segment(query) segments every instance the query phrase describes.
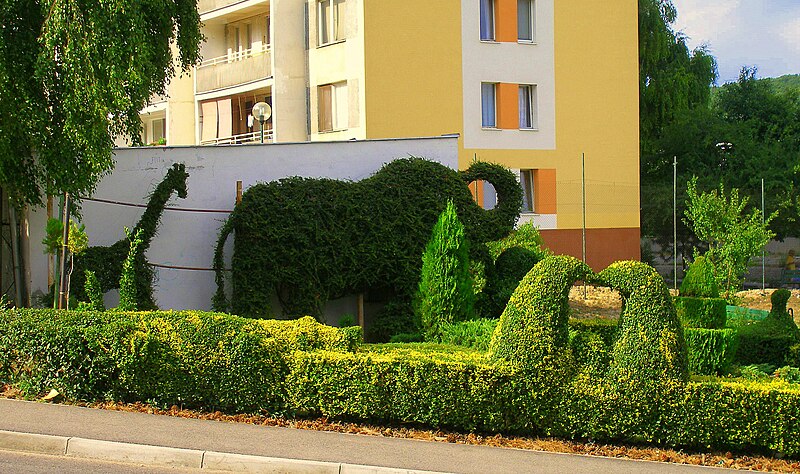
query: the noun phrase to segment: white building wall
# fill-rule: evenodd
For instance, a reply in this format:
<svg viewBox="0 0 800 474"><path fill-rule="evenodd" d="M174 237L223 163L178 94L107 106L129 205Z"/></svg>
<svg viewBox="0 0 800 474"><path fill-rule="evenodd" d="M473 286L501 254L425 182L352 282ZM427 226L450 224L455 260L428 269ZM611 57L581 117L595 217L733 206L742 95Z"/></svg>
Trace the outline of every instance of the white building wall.
<svg viewBox="0 0 800 474"><path fill-rule="evenodd" d="M122 148L115 151L117 163L115 170L99 183L93 198L145 205L153 188L162 181L172 163L184 163L189 174L187 199L181 200L174 195L167 206L185 209L232 210L236 197L236 181L241 180L245 189L258 182L267 182L290 176L323 177L356 181L371 176L387 162L410 155L425 157L455 169L459 166L457 138L451 137L432 138L281 144L198 147L160 147ZM228 213L184 212L166 210L162 216L160 226L146 255L149 262L164 265L210 269L220 227L228 217ZM161 309L210 309L212 296L216 289L213 272L156 268L155 299ZM109 245L124 237L123 226L133 228L145 209L87 201L83 203L82 217L92 246ZM46 293L47 287L48 259L38 244L43 239L46 220L46 209L38 209L31 214L32 270L32 290ZM355 299L332 302L328 309L339 315L346 313L356 314ZM105 296L109 307L117 305L118 295L114 292ZM232 236L228 241L228 249L232 249Z"/></svg>
<svg viewBox="0 0 800 474"><path fill-rule="evenodd" d="M521 149L554 150L556 146L555 93L554 0L536 0L535 43L521 43L481 42L480 37L480 2L473 0L462 0L462 30L464 125L464 147L468 149ZM493 82L536 85L538 130L486 130L481 127L481 82Z"/></svg>

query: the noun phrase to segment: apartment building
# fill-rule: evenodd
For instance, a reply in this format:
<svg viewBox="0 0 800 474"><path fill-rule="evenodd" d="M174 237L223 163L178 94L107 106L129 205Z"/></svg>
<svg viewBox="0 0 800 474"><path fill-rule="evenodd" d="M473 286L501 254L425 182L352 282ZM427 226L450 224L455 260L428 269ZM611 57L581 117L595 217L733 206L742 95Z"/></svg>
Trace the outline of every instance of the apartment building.
<svg viewBox="0 0 800 474"><path fill-rule="evenodd" d="M168 99L152 104L143 114L145 143L165 138L169 145L246 143L260 140L260 124L249 115L254 103L264 101L272 106L272 116L265 124L265 141L278 142L390 138L459 134L459 165L465 169L473 158L500 163L518 171L526 195L522 221L535 221L553 251L581 256L585 239L587 261L597 269L616 259L639 257L638 31L637 2L630 0L610 3L593 0L425 0L198 0L207 40L202 47L203 60L190 76L173 80ZM475 182L473 192L488 208L494 205L492 187Z"/></svg>

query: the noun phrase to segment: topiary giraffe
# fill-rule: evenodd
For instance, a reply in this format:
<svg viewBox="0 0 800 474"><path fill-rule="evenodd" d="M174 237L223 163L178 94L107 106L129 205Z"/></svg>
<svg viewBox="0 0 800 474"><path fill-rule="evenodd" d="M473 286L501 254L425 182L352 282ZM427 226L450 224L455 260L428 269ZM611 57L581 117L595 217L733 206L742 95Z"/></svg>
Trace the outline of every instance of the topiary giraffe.
<svg viewBox="0 0 800 474"><path fill-rule="evenodd" d="M185 165L176 163L170 168L162 182L158 184L153 192L142 216L130 234L135 235L141 230L141 244L138 249L135 266L137 299L137 307L140 311L157 309L152 293L153 271L146 261L145 254L156 232L162 214L166 204L175 191L180 199L187 198L187 175ZM118 288L123 263L127 257L130 246L129 238L124 238L109 246L91 246L74 258L74 267L70 284L70 293L81 301L86 300L85 287L85 270L92 270L96 275L103 293Z"/></svg>

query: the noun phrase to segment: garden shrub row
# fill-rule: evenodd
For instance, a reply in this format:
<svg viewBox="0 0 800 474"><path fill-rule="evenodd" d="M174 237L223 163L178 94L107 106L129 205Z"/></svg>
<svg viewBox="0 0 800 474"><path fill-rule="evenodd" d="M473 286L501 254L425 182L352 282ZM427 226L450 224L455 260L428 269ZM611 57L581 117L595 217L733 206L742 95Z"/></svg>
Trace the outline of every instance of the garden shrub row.
<svg viewBox="0 0 800 474"><path fill-rule="evenodd" d="M727 383L715 381L686 383L668 379L646 384L577 373L567 365L556 379L551 370L531 371L481 352L426 344L363 346L357 328L339 329L322 326L309 318L291 322L255 321L222 314L195 312L122 313L75 313L34 310L0 312L0 381L18 385L30 393L43 393L52 387L75 399L110 399L233 411L326 416L380 422L419 423L435 427L627 441L702 448L710 447L744 450L776 451L800 457L800 389L784 382Z"/></svg>

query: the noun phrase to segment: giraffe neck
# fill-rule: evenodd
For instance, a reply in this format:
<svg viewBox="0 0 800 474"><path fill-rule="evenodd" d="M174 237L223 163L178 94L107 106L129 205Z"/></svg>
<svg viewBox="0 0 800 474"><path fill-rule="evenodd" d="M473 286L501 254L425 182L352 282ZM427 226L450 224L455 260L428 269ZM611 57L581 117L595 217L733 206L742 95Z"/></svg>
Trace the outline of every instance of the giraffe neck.
<svg viewBox="0 0 800 474"><path fill-rule="evenodd" d="M132 231L132 236L141 229L142 233L141 237L142 243L139 250L144 253L149 247L151 241L155 233L165 206L175 189L168 176L165 180L160 183L155 189L140 220Z"/></svg>

